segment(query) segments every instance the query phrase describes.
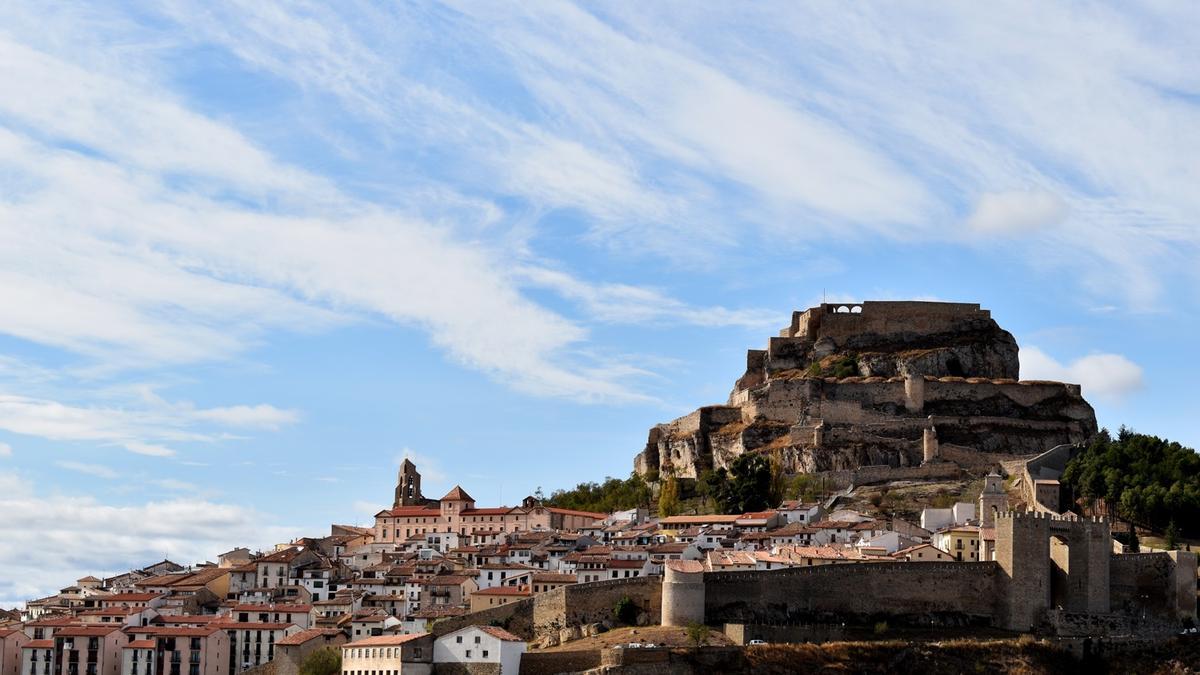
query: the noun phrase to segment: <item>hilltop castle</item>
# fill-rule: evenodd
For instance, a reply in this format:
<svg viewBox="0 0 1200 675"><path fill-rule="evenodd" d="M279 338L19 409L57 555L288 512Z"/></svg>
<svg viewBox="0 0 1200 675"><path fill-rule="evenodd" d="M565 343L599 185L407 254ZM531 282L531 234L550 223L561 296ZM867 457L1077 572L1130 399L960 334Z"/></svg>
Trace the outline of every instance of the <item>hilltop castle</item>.
<svg viewBox="0 0 1200 675"><path fill-rule="evenodd" d="M861 467L912 467L948 460L989 462L1001 457L1034 454L1060 444L1084 441L1098 430L1093 410L1082 397L1079 385L1044 381L1019 381L1018 343L977 304L929 302L868 302L852 304L824 304L793 314L790 324L762 350L748 350L746 370L723 405L705 406L686 416L650 429L647 445L634 462L638 473L671 469L680 477L694 477L705 469L725 467L744 452L777 451L791 472L857 469Z"/></svg>

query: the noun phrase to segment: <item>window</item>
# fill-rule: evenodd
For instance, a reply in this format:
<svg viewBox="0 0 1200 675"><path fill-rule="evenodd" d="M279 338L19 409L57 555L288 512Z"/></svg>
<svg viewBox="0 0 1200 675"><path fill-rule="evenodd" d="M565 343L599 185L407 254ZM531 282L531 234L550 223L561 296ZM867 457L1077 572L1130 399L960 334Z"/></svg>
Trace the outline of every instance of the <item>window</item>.
<svg viewBox="0 0 1200 675"><path fill-rule="evenodd" d="M474 641L475 644L480 644L481 642L481 637L479 636L475 636Z"/></svg>
<svg viewBox="0 0 1200 675"><path fill-rule="evenodd" d="M482 653L482 658L488 658L489 653L488 650L483 650Z"/></svg>
<svg viewBox="0 0 1200 675"><path fill-rule="evenodd" d="M461 636L456 636L456 643L461 644L462 642L462 636L460 635Z"/></svg>
<svg viewBox="0 0 1200 675"><path fill-rule="evenodd" d="M470 649L466 650L465 655L466 658L471 658L472 654L472 650L468 650Z"/></svg>

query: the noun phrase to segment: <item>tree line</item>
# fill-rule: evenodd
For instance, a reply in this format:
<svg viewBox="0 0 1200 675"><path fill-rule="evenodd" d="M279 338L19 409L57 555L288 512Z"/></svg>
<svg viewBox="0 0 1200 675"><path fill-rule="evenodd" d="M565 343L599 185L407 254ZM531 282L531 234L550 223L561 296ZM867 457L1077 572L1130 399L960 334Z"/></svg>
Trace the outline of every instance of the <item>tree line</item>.
<svg viewBox="0 0 1200 675"><path fill-rule="evenodd" d="M1168 534L1169 540L1179 533L1200 537L1200 456L1192 449L1175 442L1154 436L1137 433L1123 426L1114 439L1107 430L1102 430L1087 446L1069 462L1061 480L1076 496L1093 505L1100 500L1119 517L1139 525Z"/></svg>

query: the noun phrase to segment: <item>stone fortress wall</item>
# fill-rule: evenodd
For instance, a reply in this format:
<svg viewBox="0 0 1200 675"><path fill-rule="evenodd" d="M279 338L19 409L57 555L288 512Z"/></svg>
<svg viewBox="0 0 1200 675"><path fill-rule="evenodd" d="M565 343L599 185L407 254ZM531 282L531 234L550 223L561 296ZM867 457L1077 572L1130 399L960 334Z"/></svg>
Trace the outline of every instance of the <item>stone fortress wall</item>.
<svg viewBox="0 0 1200 675"><path fill-rule="evenodd" d="M1173 631L1184 618L1196 619L1196 555L1192 553L1113 555L1108 521L1101 519L1031 513L996 513L996 560L983 562L886 562L814 566L767 571L690 574L667 566L662 616L665 625L684 625L697 620L711 623L788 624L889 621L913 625L984 625L1018 631L1049 630L1068 635L1070 630L1120 632Z"/></svg>

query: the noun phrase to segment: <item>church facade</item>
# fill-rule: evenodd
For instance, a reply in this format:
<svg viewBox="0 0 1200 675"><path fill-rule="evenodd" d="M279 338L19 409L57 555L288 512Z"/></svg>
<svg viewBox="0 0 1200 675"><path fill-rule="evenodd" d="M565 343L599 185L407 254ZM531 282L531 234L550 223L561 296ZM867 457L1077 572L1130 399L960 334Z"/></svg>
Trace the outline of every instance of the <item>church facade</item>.
<svg viewBox="0 0 1200 675"><path fill-rule="evenodd" d="M381 511L375 515L375 543L403 543L412 536L443 532L468 536L477 532L511 532L545 530L574 530L591 526L607 517L607 514L562 509L544 506L532 498L526 499L522 506L479 508L472 497L460 486L456 486L440 500L430 500L423 497L420 486L420 475L411 461L405 459L400 468L392 508Z"/></svg>

